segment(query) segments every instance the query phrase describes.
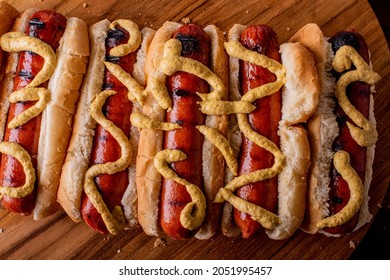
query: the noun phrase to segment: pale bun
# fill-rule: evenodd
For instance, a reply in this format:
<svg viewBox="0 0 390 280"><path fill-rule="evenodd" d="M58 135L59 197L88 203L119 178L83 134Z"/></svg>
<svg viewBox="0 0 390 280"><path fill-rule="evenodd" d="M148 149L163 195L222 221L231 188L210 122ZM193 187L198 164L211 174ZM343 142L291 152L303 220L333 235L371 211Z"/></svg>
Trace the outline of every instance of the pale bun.
<svg viewBox="0 0 390 280"><path fill-rule="evenodd" d="M312 157L308 180L307 203L307 208L304 221L301 227L305 232L313 234L319 232L316 225L318 221L328 216L329 212L328 207L330 184L331 179L329 175L334 154L332 151L332 144L339 133L339 129L335 114L333 112L336 105L334 97L335 80L332 75L332 63L334 56L331 45L324 36L320 28L315 23L310 23L301 28L298 32L291 37L290 41L301 43L313 53L318 73L321 83L321 92L319 105L313 117L309 120L308 125L309 138ZM355 230L371 220L372 216L369 212L368 205L369 196L368 192L372 177L372 167L374 156L375 145L371 145L367 150L366 171L364 185L364 194L363 203L360 211L358 223L354 230ZM373 109L373 98L371 94L369 114L369 121L376 125ZM332 235L323 231L319 231L327 235Z"/></svg>
<svg viewBox="0 0 390 280"><path fill-rule="evenodd" d="M159 204L161 185L161 176L155 168L153 163L154 157L162 148L163 142L163 132L158 130L150 129L142 129L140 133L140 143L138 151L136 170L136 179L138 198L138 214L139 222L146 234L156 236L161 235L161 230L158 217L159 213ZM220 206L211 204L217 192L224 185L223 173L221 169L224 165L224 160L220 151L205 139L202 150L203 166L204 190L208 206L205 220L197 232L195 237L199 239L207 239L214 235L218 227L219 214ZM152 42L147 56L145 69L148 79L155 78L164 81L166 76L158 70L162 57L165 42L171 38L173 34L182 24L173 22L165 22L162 27L158 29ZM211 39L211 70L219 76L225 85L227 85L228 74L227 71L227 57L223 47L224 37L221 31L212 24L204 28ZM149 117L163 122L165 118L165 112L158 104L151 93L151 89L148 82L147 90L148 96L142 112ZM217 129L224 134L227 127L227 116L206 116L206 125ZM227 93L224 99L227 99Z"/></svg>
<svg viewBox="0 0 390 280"><path fill-rule="evenodd" d="M102 91L105 66L103 62L105 59L105 40L110 27L110 22L105 19L91 26L89 30L89 35L91 47L91 52L87 72L82 87L73 125L73 131L67 152L66 158L62 168L62 172L57 196L57 200L65 211L73 220L77 222L81 221L81 200L85 173L89 167L96 121L92 117L90 113L90 106L98 93ZM132 126L130 133L130 141L133 152L133 159L128 169L129 175L129 184L122 198L122 204L128 223L128 227L134 227L137 223L137 216L135 211L137 203L137 196L135 188L135 156L137 152L139 135L138 130ZM132 75L139 84L145 85L145 77L143 70L146 53L150 42L155 32L149 28L145 28L141 31L142 39L141 47L137 51L137 58ZM133 111L141 110L139 104L134 104Z"/></svg>
<svg viewBox="0 0 390 280"><path fill-rule="evenodd" d="M278 175L278 210L277 214L282 221L274 230L265 230L269 237L273 239L284 239L289 237L300 227L304 216L307 173L310 165L310 148L306 130L299 124L307 121L314 113L318 104L320 85L312 55L302 44L292 43L285 43L280 46L281 58L282 63L286 69L286 82L282 89L282 117L279 124L280 148L286 159L283 170ZM230 57L229 63L230 71L230 100L240 100L239 69L239 62L237 58ZM240 231L233 221L231 204L225 203L222 221L222 233L227 236L238 236ZM236 118L230 115L229 124L229 139L237 157L238 156L241 144L241 133L238 128ZM228 40L239 40L241 33L246 27L242 25L234 25L228 32ZM229 182L232 178L232 173L226 178Z"/></svg>
<svg viewBox="0 0 390 280"><path fill-rule="evenodd" d="M48 88L51 93L51 99L42 113L42 117L40 129L39 146L37 158L37 175L38 189L33 216L36 220L44 218L56 212L59 208L56 199L62 165L64 161L72 127L71 126L79 91L87 65L89 53L88 30L86 23L78 18L68 18L65 30L56 53L57 57L57 65L49 81ZM8 96L12 92L13 84L13 78L15 74L19 55L18 53L10 53L3 86L4 89L3 94L7 101L6 111L1 113L6 115L9 107ZM14 31L24 32L31 16L38 10L34 8L26 10L16 21L13 30ZM1 126L3 134L5 124Z"/></svg>

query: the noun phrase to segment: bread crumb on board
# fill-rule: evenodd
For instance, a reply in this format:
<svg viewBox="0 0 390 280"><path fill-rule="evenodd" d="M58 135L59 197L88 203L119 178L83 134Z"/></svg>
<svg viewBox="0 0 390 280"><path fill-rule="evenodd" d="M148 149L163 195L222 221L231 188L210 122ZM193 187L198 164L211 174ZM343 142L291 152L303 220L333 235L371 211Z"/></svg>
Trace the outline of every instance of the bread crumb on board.
<svg viewBox="0 0 390 280"><path fill-rule="evenodd" d="M154 248L162 247L166 247L167 245L167 243L165 239L163 238L157 238L154 243Z"/></svg>
<svg viewBox="0 0 390 280"><path fill-rule="evenodd" d="M2 228L0 228L0 233L1 235L4 231L4 229Z"/></svg>
<svg viewBox="0 0 390 280"><path fill-rule="evenodd" d="M122 252L121 249L118 249L117 251L117 255L118 254Z"/></svg>
<svg viewBox="0 0 390 280"><path fill-rule="evenodd" d="M83 8L87 8L88 7L88 3L85 2L82 4Z"/></svg>
<svg viewBox="0 0 390 280"><path fill-rule="evenodd" d="M356 247L356 242L355 242L352 240L350 240L349 244L350 248L355 249Z"/></svg>
<svg viewBox="0 0 390 280"><path fill-rule="evenodd" d="M181 21L185 24L190 24L191 23L191 19L188 17L184 17L184 19L183 17Z"/></svg>

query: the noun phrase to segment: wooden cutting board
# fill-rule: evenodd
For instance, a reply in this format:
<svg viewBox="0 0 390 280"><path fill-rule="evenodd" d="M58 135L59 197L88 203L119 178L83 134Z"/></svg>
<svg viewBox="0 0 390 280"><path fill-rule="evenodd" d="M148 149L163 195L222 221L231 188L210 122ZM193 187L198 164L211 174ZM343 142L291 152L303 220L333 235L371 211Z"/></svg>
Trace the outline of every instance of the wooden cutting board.
<svg viewBox="0 0 390 280"><path fill-rule="evenodd" d="M343 1L331 0L318 1L304 0L264 1L221 0L217 1L187 1L151 0L139 1L90 0L81 1L42 0L17 0L9 2L20 10L35 6L46 9L55 9L66 16L77 16L91 24L105 18L112 20L119 18L130 18L142 27L146 26L157 29L166 20L179 21L184 17L189 17L192 21L201 25L214 24L226 32L234 23L249 24L265 23L273 27L279 37L280 44L284 42L301 27L307 23L314 22L320 26L327 37L338 31L351 28L363 34L371 51L374 70L380 74L382 78L377 84L377 91L374 96L379 135L374 166L374 175L370 195L370 211L375 215L384 196L390 177L389 147L390 138L388 92L390 92L389 71L389 51L383 33L377 20L367 1L363 0L347 0ZM76 224L62 212L41 221L35 221L30 217L22 217L0 209L0 259L347 259L369 228L368 224L357 232L338 238L332 238L321 235L311 235L298 231L290 239L279 241L270 240L264 233L253 239L227 238L219 234L210 240L200 241L193 239L185 241L176 241L166 238L166 246L155 247L156 238L145 235L141 229L124 232L117 236L103 236L94 232L83 223Z"/></svg>

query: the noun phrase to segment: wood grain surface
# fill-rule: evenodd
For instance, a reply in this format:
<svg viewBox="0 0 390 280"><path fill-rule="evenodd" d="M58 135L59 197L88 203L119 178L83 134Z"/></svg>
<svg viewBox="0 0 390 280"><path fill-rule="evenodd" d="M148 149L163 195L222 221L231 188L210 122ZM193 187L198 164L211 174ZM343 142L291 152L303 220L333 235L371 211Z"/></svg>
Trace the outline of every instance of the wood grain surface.
<svg viewBox="0 0 390 280"><path fill-rule="evenodd" d="M389 95L390 90L389 75L389 51L381 28L368 2L364 0L333 0L315 1L307 0L261 1L221 1L174 1L158 0L138 1L90 0L81 1L41 0L16 0L8 1L21 11L32 6L47 9L55 9L66 16L77 16L91 24L105 18L112 20L119 18L129 18L138 23L140 27L146 26L156 29L166 20L179 21L184 17L189 17L192 21L201 25L214 24L226 32L234 23L249 24L257 24L264 23L272 26L278 35L280 43L284 42L301 27L307 23L314 22L320 26L326 36L330 36L336 32L345 29L355 29L365 37L372 55L373 68L383 78L376 84L375 103L375 112L378 124L379 139L377 143L373 180L370 192L370 212L376 215L389 183L390 173L389 150L390 146ZM194 239L183 241L175 241L165 237L166 246L155 246L156 238L145 235L141 229L126 231L117 236L103 236L94 232L83 223L75 224L63 211L41 221L35 221L30 217L22 217L0 209L0 259L348 259L371 225L365 226L356 232L339 238L332 238L321 235L311 235L298 231L290 239L279 241L270 240L264 233L253 239L227 238L218 233L212 240L202 241Z"/></svg>

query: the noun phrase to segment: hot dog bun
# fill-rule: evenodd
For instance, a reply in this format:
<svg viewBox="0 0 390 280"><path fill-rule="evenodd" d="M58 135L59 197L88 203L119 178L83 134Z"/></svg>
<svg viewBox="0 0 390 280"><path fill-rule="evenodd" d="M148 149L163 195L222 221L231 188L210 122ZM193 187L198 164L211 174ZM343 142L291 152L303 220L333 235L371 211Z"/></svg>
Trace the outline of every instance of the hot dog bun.
<svg viewBox="0 0 390 280"><path fill-rule="evenodd" d="M90 106L98 93L102 91L103 79L105 68L104 64L106 52L105 42L111 23L107 20L103 20L90 27L89 34L91 45L91 53L87 73L82 87L80 99L78 103L73 128L73 132L68 149L66 159L62 169L62 173L58 193L58 201L66 212L73 220L77 222L81 221L81 200L83 189L85 173L89 167L96 121L92 117L90 110ZM129 176L129 184L125 193L122 198L122 202L124 213L128 222L128 226L133 226L137 224L137 214L135 210L137 203L136 189L134 183L135 169L135 158L138 146L138 132L136 128L132 127L130 133L130 143L133 150L133 158L128 168ZM150 41L154 34L154 31L148 28L144 28L141 32L142 36L142 42L137 51L137 60L134 66L134 70L131 74L139 84L145 85L144 65L146 54ZM133 110L140 110L140 105L135 103Z"/></svg>
<svg viewBox="0 0 390 280"><path fill-rule="evenodd" d="M290 41L295 42L299 42L309 49L314 55L319 78L321 82L321 87L320 102L315 114L308 122L309 137L312 156L312 160L309 173L307 199L307 208L304 221L301 228L305 231L312 234L318 232L317 222L329 215L328 205L329 197L329 186L331 179L329 175L334 154L332 151L333 140L339 135L339 127L336 120L336 116L333 112L337 102L334 97L335 84L335 80L331 73L334 56L331 45L324 36L320 28L315 24L307 24L291 37ZM368 203L369 198L368 193L369 188L372 178L372 167L374 156L375 144L367 148L367 155L364 186L364 196L359 216L359 221L354 231L371 220L372 216L369 212ZM373 109L374 100L371 94L370 100L369 117L369 121L376 125ZM321 230L322 233L329 234Z"/></svg>
<svg viewBox="0 0 390 280"><path fill-rule="evenodd" d="M19 12L12 6L5 2L1 1L0 4L0 19L2 24L0 26L0 36L1 36L10 30L12 25L13 24L16 17L18 16ZM2 79L4 72L4 53L2 49L0 49L0 80Z"/></svg>
<svg viewBox="0 0 390 280"><path fill-rule="evenodd" d="M85 22L77 18L68 18L65 30L56 53L57 57L57 62L56 67L49 81L48 88L51 93L51 98L45 109L42 113L42 119L40 128L39 147L39 152L37 158L37 172L38 192L35 204L34 215L34 219L40 219L54 213L58 208L56 201L56 197L62 165L65 158L67 148L71 132L71 124L83 77L86 70L89 53L88 30ZM13 83L13 78L15 74L18 60L18 53L11 53L9 56L5 77L3 81L2 106L2 114L7 112L9 107L8 98L12 91ZM32 14L38 10L33 8L26 10L16 21L12 31L24 32ZM5 124L1 124L1 140L3 140L3 133ZM2 121L7 119L2 117Z"/></svg>
<svg viewBox="0 0 390 280"><path fill-rule="evenodd" d="M160 193L161 187L161 176L154 166L153 162L156 154L162 149L163 135L163 131L147 128L140 131L140 144L138 152L136 170L136 179L138 198L138 214L139 222L146 234L156 236L162 233L158 222ZM204 188L207 204L207 212L205 220L195 236L199 239L207 239L214 235L218 226L219 210L219 206L210 204L219 188L223 186L223 173L221 169L224 164L224 160L219 150L208 141L206 139L203 144L203 168ZM152 90L150 80L154 78L165 82L165 76L158 68L163 56L164 43L170 39L175 31L182 25L178 23L170 22L165 22L163 26L158 30L152 42L147 56L145 69L148 81L148 96L145 104L143 108L143 114L150 118L160 121L164 121L165 111L158 104L152 94ZM223 48L224 37L221 31L213 25L209 25L204 29L208 34L211 39L211 65L210 69L227 85L227 57ZM227 120L226 116L215 116L211 115L206 117L206 125L215 128L224 134L227 126ZM227 91L224 99L227 100Z"/></svg>
<svg viewBox="0 0 390 280"><path fill-rule="evenodd" d="M310 162L310 149L306 131L300 123L305 123L314 112L318 104L319 92L319 81L312 55L303 45L295 43L285 43L280 46L281 59L286 71L286 82L282 89L282 118L279 124L279 133L281 150L285 157L285 164L278 176L278 215L281 221L279 225L273 229L265 230L271 239L283 239L292 235L301 225L304 215L305 207L306 177ZM230 56L229 60L230 76L230 100L235 101L241 99L239 80L239 59ZM222 219L222 231L225 236L238 236L240 231L232 219L232 206L226 201ZM241 133L238 127L236 118L233 114L229 119L229 139L237 157L240 151L241 141ZM228 40L238 41L243 31L246 27L241 25L235 25L228 31ZM233 177L230 171L226 182L232 181Z"/></svg>

